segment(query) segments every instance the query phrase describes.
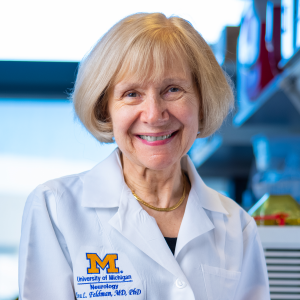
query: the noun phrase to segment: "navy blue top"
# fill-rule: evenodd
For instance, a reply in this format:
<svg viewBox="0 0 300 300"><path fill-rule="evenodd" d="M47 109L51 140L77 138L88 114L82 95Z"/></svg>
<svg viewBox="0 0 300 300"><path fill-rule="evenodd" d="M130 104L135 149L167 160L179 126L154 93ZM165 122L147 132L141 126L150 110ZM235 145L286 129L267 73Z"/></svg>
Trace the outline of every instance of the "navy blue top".
<svg viewBox="0 0 300 300"><path fill-rule="evenodd" d="M177 238L164 237L170 249L174 256L176 244L177 240Z"/></svg>

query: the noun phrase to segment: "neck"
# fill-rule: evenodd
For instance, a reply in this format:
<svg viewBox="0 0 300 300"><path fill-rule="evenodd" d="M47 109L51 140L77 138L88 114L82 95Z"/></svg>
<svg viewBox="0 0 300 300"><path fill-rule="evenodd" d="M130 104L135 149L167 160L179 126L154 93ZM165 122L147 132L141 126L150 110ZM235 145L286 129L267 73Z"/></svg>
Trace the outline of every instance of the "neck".
<svg viewBox="0 0 300 300"><path fill-rule="evenodd" d="M123 155L122 156L123 170L126 183L142 200L156 207L163 208L167 208L176 204L182 196L184 183L181 168L180 161L164 170L152 170L138 165L132 162Z"/></svg>

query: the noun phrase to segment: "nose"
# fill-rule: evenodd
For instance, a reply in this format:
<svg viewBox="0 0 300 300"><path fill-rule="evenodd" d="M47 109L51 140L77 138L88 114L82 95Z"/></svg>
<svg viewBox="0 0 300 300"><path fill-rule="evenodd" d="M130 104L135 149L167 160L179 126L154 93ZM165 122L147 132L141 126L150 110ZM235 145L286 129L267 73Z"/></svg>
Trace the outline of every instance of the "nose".
<svg viewBox="0 0 300 300"><path fill-rule="evenodd" d="M146 97L141 115L141 121L148 124L149 125L156 126L160 126L164 125L168 122L169 118L169 115L165 101L163 100L159 94L153 93Z"/></svg>

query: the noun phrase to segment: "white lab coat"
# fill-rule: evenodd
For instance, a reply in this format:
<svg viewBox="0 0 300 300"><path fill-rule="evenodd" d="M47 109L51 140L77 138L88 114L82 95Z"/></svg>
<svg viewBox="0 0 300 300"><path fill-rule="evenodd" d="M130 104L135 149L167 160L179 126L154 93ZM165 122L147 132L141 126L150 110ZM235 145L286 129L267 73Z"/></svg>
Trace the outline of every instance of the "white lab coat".
<svg viewBox="0 0 300 300"><path fill-rule="evenodd" d="M265 259L254 220L233 201L208 187L204 184L188 156L182 158L182 167L188 175L191 183L191 189L179 233L174 257L154 219L150 216L135 199L124 181L118 148L105 160L87 172L50 181L37 187L28 198L23 217L19 262L19 284L21 300L66 300L86 298L117 299L178 300L265 300L270 299Z"/></svg>

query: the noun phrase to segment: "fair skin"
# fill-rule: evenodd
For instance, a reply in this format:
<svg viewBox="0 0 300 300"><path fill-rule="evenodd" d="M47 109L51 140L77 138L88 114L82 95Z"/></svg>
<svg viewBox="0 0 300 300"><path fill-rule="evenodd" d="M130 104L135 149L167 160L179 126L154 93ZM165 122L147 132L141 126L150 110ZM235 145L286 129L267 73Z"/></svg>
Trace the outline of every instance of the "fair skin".
<svg viewBox="0 0 300 300"><path fill-rule="evenodd" d="M189 67L174 61L172 68L167 69L161 77L154 81L142 83L129 76L123 78L113 86L109 92L108 109L113 125L115 139L122 153L123 170L126 183L144 201L156 207L167 208L176 204L182 196L184 182L180 162L181 158L186 154L192 145L198 132L199 116L199 97ZM190 185L187 179L187 192L186 197L182 205L174 211L166 212L155 211L143 205L142 206L156 221L163 235L167 237L177 237L186 206Z"/></svg>

